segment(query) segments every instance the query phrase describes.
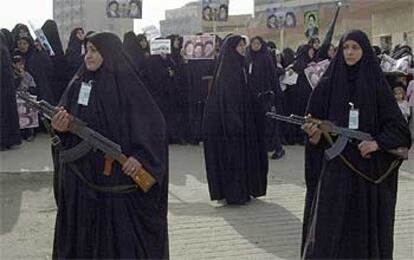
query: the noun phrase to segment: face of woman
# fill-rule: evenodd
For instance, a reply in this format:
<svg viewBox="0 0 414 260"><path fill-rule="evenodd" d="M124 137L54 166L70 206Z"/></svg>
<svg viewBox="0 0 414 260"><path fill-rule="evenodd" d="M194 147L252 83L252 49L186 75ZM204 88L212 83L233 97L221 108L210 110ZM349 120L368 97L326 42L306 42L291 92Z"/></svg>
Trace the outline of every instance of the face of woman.
<svg viewBox="0 0 414 260"><path fill-rule="evenodd" d="M320 44L319 40L315 40L312 47L317 50L319 49L320 45Z"/></svg>
<svg viewBox="0 0 414 260"><path fill-rule="evenodd" d="M308 52L309 57L312 59L314 58L314 56L315 52L313 48L310 48Z"/></svg>
<svg viewBox="0 0 414 260"><path fill-rule="evenodd" d="M336 52L334 47L331 46L328 51L328 56L331 58L333 58L335 54L335 52Z"/></svg>
<svg viewBox="0 0 414 260"><path fill-rule="evenodd" d="M185 49L186 50L186 54L189 56L192 56L194 51L194 46L192 44L188 44Z"/></svg>
<svg viewBox="0 0 414 260"><path fill-rule="evenodd" d="M345 61L348 66L352 66L356 64L361 60L363 53L363 51L360 45L355 41L351 40L346 40L343 46L343 53Z"/></svg>
<svg viewBox="0 0 414 260"><path fill-rule="evenodd" d="M254 39L251 44L252 50L256 52L260 50L262 46L261 42L257 39Z"/></svg>
<svg viewBox="0 0 414 260"><path fill-rule="evenodd" d="M203 50L201 46L197 46L194 50L194 56L197 57L202 57L203 53Z"/></svg>
<svg viewBox="0 0 414 260"><path fill-rule="evenodd" d="M18 40L17 45L18 48L20 52L24 53L22 54L24 54L25 52L26 54L29 49L29 44L26 40L22 39L20 40Z"/></svg>
<svg viewBox="0 0 414 260"><path fill-rule="evenodd" d="M180 40L177 38L176 38L173 43L173 45L175 49L179 49L180 45L179 47L180 43Z"/></svg>
<svg viewBox="0 0 414 260"><path fill-rule="evenodd" d="M141 40L140 43L141 46L144 50L147 46L147 44L146 40Z"/></svg>
<svg viewBox="0 0 414 260"><path fill-rule="evenodd" d="M87 42L86 49L86 54L84 59L87 70L92 71L92 72L96 71L101 67L103 62L103 58L99 52L96 48L91 42Z"/></svg>
<svg viewBox="0 0 414 260"><path fill-rule="evenodd" d="M236 48L236 50L240 55L245 56L246 46L246 44L242 39L238 44Z"/></svg>

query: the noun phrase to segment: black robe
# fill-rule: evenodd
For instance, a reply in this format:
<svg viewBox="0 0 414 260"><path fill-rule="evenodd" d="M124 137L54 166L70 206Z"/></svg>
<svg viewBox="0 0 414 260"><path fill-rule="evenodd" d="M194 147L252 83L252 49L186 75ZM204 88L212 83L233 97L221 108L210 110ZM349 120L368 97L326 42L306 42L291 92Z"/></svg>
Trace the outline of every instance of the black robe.
<svg viewBox="0 0 414 260"><path fill-rule="evenodd" d="M79 30L82 30L82 28L75 28L71 33L68 45L65 53L65 57L67 64L67 70L68 78L72 78L78 70L80 67L83 61L82 52L82 41L78 39L76 35Z"/></svg>
<svg viewBox="0 0 414 260"><path fill-rule="evenodd" d="M131 32L127 32L124 36L123 42L123 46L126 51L130 57L136 71L141 75L143 74L143 63L145 62L146 58L138 40L138 39L133 31L129 31Z"/></svg>
<svg viewBox="0 0 414 260"><path fill-rule="evenodd" d="M25 37L24 39L29 42L30 47L26 53L22 53L25 60L26 71L30 73L34 79L36 84L36 92L38 99L45 100L52 104L58 103L51 87L51 81L53 74L53 64L49 56L46 52L37 50L34 46L33 42L29 38Z"/></svg>
<svg viewBox="0 0 414 260"><path fill-rule="evenodd" d="M297 73L298 75L297 83L294 85L288 86L284 93L285 109L285 113L288 115L295 114L300 116L304 116L306 108L307 103L312 89L305 75L304 71L307 66L311 61L311 59L308 54L308 52L312 47L306 44L299 48L295 62L293 65L293 71ZM284 128L285 132L285 139L288 144L303 144L304 140L304 133L300 127L301 126L291 125L285 124Z"/></svg>
<svg viewBox="0 0 414 260"><path fill-rule="evenodd" d="M280 113L282 113L281 95L282 95L274 64L271 57L266 44L261 37L255 37L250 40L258 39L261 42L262 46L260 50L256 52L250 47L248 48L246 58L246 69L248 77L248 85L254 97L255 105L255 119L260 126L259 128L261 139L260 139L264 146L270 151L275 150L277 142L274 138L280 138L277 121L266 118L266 113L274 109Z"/></svg>
<svg viewBox="0 0 414 260"><path fill-rule="evenodd" d="M208 184L211 200L217 200L226 199L228 204L243 204L250 200L250 196L258 197L266 195L267 183L267 157L263 147L259 140L258 126L254 118L253 99L247 85L247 77L244 67L244 57L237 53L236 48L238 44L242 40L241 36L233 35L227 38L221 51L215 71L211 93L208 98L203 125L203 140Z"/></svg>
<svg viewBox="0 0 414 260"><path fill-rule="evenodd" d="M61 179L54 242L54 258L63 259L75 258L126 259L159 259L168 258L167 208L168 194L168 152L165 123L161 113L133 68L119 38L111 33L92 34L87 40L94 44L105 61L97 72L86 71L80 72L80 78L71 85L69 90L62 100L65 107L70 113L86 122L88 126L120 145L124 154L135 157L157 181L147 194L138 189L131 193L103 193L92 189L83 182L67 164L61 164ZM100 186L129 185L134 184L131 178L123 173L119 164L114 162L111 177L103 176L104 156L101 152L89 151L86 155L73 162L88 181ZM82 82L91 82L92 86L88 107L77 103ZM64 132L61 136L65 150L72 147L80 142L78 136Z"/></svg>
<svg viewBox="0 0 414 260"><path fill-rule="evenodd" d="M19 123L19 119L17 110L16 97L16 89L14 83L14 79L12 69L12 64L9 52L7 45L6 38L2 32L0 32L0 67L1 71L0 78L1 83L0 88L0 148L5 149L12 147L10 146L21 144L20 130Z"/></svg>
<svg viewBox="0 0 414 260"><path fill-rule="evenodd" d="M65 58L61 41L56 23L52 20L47 20L42 27L42 29L50 44L55 54L55 55L50 57L53 65L53 69L50 81L52 91L56 100L59 101L69 81L69 77L74 76L69 74L68 73L67 63Z"/></svg>
<svg viewBox="0 0 414 260"><path fill-rule="evenodd" d="M201 140L202 142L202 124L205 106L210 82L209 77L213 76L215 60L189 60L185 67L187 72L188 82L188 104L189 128L188 139L191 144L198 145Z"/></svg>
<svg viewBox="0 0 414 260"><path fill-rule="evenodd" d="M368 181L353 171L338 157L330 161L324 160L323 151L327 146L324 137L317 145L307 144L305 172L307 191L304 219L303 259L393 259L393 235L398 178L398 167L394 168L391 175L378 185ZM370 133L379 145L380 150L371 154L371 159L363 159L356 143L348 143L342 154L360 171L370 178L375 180L385 173L391 164L396 158L384 150L411 146L408 126L401 113L373 52L367 36L362 31L351 31L342 37L338 52L321 81L312 94L307 111L319 119L327 119L342 127L348 127L350 101L359 109L359 130ZM346 65L343 54L343 43L350 39L356 41L362 47L363 55L359 63L351 67Z"/></svg>

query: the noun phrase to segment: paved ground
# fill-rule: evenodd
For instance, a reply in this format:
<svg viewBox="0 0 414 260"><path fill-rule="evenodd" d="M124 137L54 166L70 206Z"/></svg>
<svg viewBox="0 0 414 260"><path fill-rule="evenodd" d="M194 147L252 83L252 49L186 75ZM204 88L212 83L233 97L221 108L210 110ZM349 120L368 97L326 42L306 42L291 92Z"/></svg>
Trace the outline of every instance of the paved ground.
<svg viewBox="0 0 414 260"><path fill-rule="evenodd" d="M187 146L170 146L170 191L169 208L170 252L173 259L298 259L300 243L304 194L303 167L303 150L300 146L287 147L287 157L279 161L271 161L268 192L266 197L256 200L245 206L225 206L209 201L202 151L201 147ZM41 136L33 143L26 143L18 149L0 153L0 217L0 259L50 259L54 221L56 212L51 185L51 163L48 144L46 136ZM395 232L395 259L414 259L414 160L412 159L401 168ZM414 158L414 151L411 149L411 158Z"/></svg>

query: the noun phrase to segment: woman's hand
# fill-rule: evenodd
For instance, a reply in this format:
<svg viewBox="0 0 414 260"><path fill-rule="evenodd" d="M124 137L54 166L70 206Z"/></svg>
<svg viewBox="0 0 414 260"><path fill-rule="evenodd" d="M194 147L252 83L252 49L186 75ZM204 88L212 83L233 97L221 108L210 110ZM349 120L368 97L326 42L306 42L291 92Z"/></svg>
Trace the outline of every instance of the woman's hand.
<svg viewBox="0 0 414 260"><path fill-rule="evenodd" d="M141 163L138 160L131 156L128 159L123 166L122 169L125 174L132 177L136 177L135 176L142 167Z"/></svg>
<svg viewBox="0 0 414 260"><path fill-rule="evenodd" d="M371 153L372 153L379 150L379 148L378 144L375 140L373 141L362 141L358 146L359 149L363 158L367 159L371 158Z"/></svg>
<svg viewBox="0 0 414 260"><path fill-rule="evenodd" d="M318 144L321 138L322 132L319 128L317 124L313 123L305 123L302 127L303 130L308 134L309 138L309 142L313 144L314 145Z"/></svg>
<svg viewBox="0 0 414 260"><path fill-rule="evenodd" d="M70 130L70 126L72 121L72 116L62 107L58 107L59 111L52 119L51 124L53 128L60 132L66 132Z"/></svg>

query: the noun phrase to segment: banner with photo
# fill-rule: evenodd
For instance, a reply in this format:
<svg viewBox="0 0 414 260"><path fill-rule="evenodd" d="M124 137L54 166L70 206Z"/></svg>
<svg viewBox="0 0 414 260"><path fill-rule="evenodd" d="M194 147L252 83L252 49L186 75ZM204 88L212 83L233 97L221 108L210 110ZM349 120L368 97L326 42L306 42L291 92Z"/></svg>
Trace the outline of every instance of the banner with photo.
<svg viewBox="0 0 414 260"><path fill-rule="evenodd" d="M141 19L142 17L142 0L107 0L106 9L107 17L110 18L122 18Z"/></svg>
<svg viewBox="0 0 414 260"><path fill-rule="evenodd" d="M297 21L296 14L293 8L270 8L266 10L267 15L266 17L267 19L266 24L269 29L277 29L288 28L292 28L296 27Z"/></svg>
<svg viewBox="0 0 414 260"><path fill-rule="evenodd" d="M39 127L38 116L38 112L35 110L26 105L26 102L21 99L17 97L16 99L19 118L19 121L20 129L34 128ZM37 99L37 97L31 95L31 98L35 100Z"/></svg>
<svg viewBox="0 0 414 260"><path fill-rule="evenodd" d="M397 75L395 76L402 75L407 75L409 74L410 64L412 61L412 56L407 56L396 60L385 54L383 54L381 60L381 67L384 72L388 75Z"/></svg>
<svg viewBox="0 0 414 260"><path fill-rule="evenodd" d="M183 37L183 55L185 59L190 60L210 59L214 59L215 43L215 35L188 35Z"/></svg>
<svg viewBox="0 0 414 260"><path fill-rule="evenodd" d="M330 63L331 62L327 59L316 63L311 63L304 71L306 77L312 88L312 90L316 88L320 80L328 68Z"/></svg>
<svg viewBox="0 0 414 260"><path fill-rule="evenodd" d="M311 11L306 11L304 14L304 22L305 36L309 39L320 36L319 35L319 27L320 21L319 10L309 10Z"/></svg>
<svg viewBox="0 0 414 260"><path fill-rule="evenodd" d="M150 43L150 51L151 55L172 54L171 53L171 40L169 39L155 39L157 40L152 40Z"/></svg>
<svg viewBox="0 0 414 260"><path fill-rule="evenodd" d="M228 20L229 10L229 0L202 0L202 19L205 21L226 21Z"/></svg>

